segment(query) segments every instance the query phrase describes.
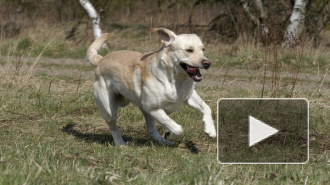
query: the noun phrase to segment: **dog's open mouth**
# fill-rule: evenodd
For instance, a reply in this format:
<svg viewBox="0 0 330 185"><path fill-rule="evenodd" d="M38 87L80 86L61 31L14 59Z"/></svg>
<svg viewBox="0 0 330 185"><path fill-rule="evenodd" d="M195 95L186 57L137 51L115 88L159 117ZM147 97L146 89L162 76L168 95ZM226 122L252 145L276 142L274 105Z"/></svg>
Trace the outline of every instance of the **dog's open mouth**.
<svg viewBox="0 0 330 185"><path fill-rule="evenodd" d="M192 79L196 82L200 82L202 80L202 76L198 68L194 67L184 63L180 63L180 65Z"/></svg>

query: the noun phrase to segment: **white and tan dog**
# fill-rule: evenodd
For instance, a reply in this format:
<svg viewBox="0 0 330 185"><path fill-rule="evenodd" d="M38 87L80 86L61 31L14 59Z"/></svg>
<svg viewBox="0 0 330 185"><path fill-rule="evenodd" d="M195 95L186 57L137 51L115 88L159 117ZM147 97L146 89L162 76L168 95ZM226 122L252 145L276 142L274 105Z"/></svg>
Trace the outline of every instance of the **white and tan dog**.
<svg viewBox="0 0 330 185"><path fill-rule="evenodd" d="M131 51L118 51L112 52L103 57L97 54L97 52L108 38L109 34L104 34L92 43L87 52L87 58L91 64L97 66L95 72L96 79L94 83L94 94L97 106L103 117L107 123L115 144L123 145L126 144L123 139L116 123L117 115L117 109L126 105L131 102L140 108L145 117L147 130L153 140L161 144L173 145L172 140L183 133L183 128L167 115L176 111L180 104L185 103L201 112L205 126L204 132L211 137L216 137L216 133L210 107L202 100L194 89L195 83L201 81L202 79L199 69L208 69L211 63L204 55L204 48L203 44L198 36L194 34L185 34L177 35L168 29L162 28L157 28L152 30L158 32L162 40L163 46L158 50L147 54ZM155 124L156 120L170 132L166 135L166 139L161 136L157 130Z"/></svg>

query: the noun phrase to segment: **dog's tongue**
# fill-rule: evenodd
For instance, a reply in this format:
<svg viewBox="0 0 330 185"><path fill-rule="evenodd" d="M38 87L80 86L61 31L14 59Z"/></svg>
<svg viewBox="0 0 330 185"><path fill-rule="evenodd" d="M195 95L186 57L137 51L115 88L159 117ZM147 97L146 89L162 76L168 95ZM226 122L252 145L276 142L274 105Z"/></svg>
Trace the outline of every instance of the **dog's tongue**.
<svg viewBox="0 0 330 185"><path fill-rule="evenodd" d="M202 80L202 77L198 68L192 67L193 66L188 66L186 71L194 81L198 82Z"/></svg>

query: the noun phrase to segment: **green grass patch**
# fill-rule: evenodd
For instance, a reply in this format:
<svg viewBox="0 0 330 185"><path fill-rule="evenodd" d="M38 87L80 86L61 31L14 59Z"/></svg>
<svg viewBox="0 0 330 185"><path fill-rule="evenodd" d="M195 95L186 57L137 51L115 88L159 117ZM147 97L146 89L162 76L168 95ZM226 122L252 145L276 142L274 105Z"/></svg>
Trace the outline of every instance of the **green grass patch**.
<svg viewBox="0 0 330 185"><path fill-rule="evenodd" d="M268 48L251 46L244 46L240 49L233 49L232 54L223 54L211 53L206 55L213 61L212 67L234 67L240 69L251 69L256 70L263 69L265 65L269 68L274 68L275 64L279 71L285 71L289 69L298 69L302 72L314 73L317 72L325 72L330 63L329 59L326 59L329 57L327 52L319 51L316 49L309 51L302 50L298 48L294 49L287 50L279 47L272 48Z"/></svg>
<svg viewBox="0 0 330 185"><path fill-rule="evenodd" d="M202 116L194 110L187 106L181 106L179 111L170 116L182 125L185 131L177 147L162 146L152 141L146 132L143 116L133 104L119 110L118 122L124 138L129 144L124 148L113 145L113 141L108 132L107 127L96 108L92 92L92 81L85 81L87 88L79 89L78 83L71 80L65 81L54 78L49 90L49 79L42 77L34 77L27 83L23 84L19 83L19 78L14 81L8 81L8 77L2 78L0 105L0 184L43 184L47 182L51 184L193 184L216 184L220 183L231 184L302 184L306 182L313 184L329 184L330 167L329 162L330 157L328 136L330 115L323 102L328 97L318 96L309 97L311 104L310 125L312 138L311 142L310 161L307 165L219 165L216 160L216 141L204 137L203 129ZM205 87L196 89L211 107L215 117L216 101L221 93L223 97L248 97L252 94L244 89L232 90L224 88ZM163 128L159 127L160 133L164 132Z"/></svg>
<svg viewBox="0 0 330 185"><path fill-rule="evenodd" d="M20 39L11 39L3 41L0 47L0 55L5 56L25 56L36 57L42 54L42 56L52 58L83 58L86 54L87 48L88 50L89 45L84 44L73 47L71 43L64 40L48 41L47 42L43 41L34 41L27 37ZM109 51L101 50L101 54L105 54Z"/></svg>

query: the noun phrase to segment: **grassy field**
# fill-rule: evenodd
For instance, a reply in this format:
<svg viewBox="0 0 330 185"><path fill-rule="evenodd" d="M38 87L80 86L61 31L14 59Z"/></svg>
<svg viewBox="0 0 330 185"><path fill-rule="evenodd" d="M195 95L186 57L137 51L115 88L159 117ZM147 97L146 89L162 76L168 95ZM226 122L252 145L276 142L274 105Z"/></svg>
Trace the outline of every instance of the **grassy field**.
<svg viewBox="0 0 330 185"><path fill-rule="evenodd" d="M304 165L218 165L216 140L204 136L202 118L195 110L183 105L171 117L183 126L185 132L176 148L159 145L151 140L146 131L144 118L138 109L132 105L120 109L118 122L124 139L129 144L125 147L114 146L106 125L96 107L92 93L93 73L94 68L83 61L87 44L78 44L63 41L59 35L47 42L38 40L28 34L17 39L3 40L1 45L0 78L0 184L266 184L330 184L330 112L329 108L330 92L328 71L329 67L329 48L300 47L286 51L279 48L266 48L252 44L220 45L215 42L206 42L207 56L215 63L209 71L201 71L205 79L197 87L198 94L211 106L216 120L216 103L219 98L280 97L294 97L307 98L310 103L310 156L309 163ZM136 33L129 30L112 32L112 39L109 43L111 49L133 49L143 52L160 47L158 37L148 33L142 34L145 30ZM159 132L164 133L163 127L158 126ZM74 61L68 58L82 58ZM267 66L266 73L263 66Z"/></svg>
<svg viewBox="0 0 330 185"><path fill-rule="evenodd" d="M220 162L231 163L255 162L264 163L303 163L308 161L308 137L308 126L307 122L308 118L307 102L305 100L291 99L272 100L256 99L247 101L246 99L231 99L229 100L221 99L218 104L219 114L218 112L219 132L219 147L218 154ZM264 140L256 145L249 148L249 135L250 128L248 119L251 115L257 117L257 119L279 130L277 134Z"/></svg>

